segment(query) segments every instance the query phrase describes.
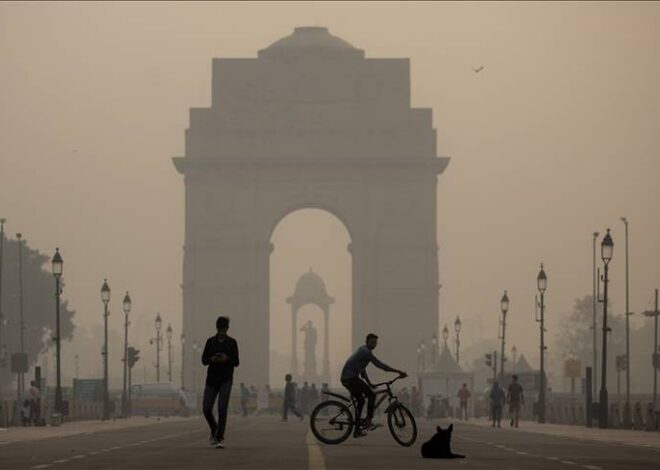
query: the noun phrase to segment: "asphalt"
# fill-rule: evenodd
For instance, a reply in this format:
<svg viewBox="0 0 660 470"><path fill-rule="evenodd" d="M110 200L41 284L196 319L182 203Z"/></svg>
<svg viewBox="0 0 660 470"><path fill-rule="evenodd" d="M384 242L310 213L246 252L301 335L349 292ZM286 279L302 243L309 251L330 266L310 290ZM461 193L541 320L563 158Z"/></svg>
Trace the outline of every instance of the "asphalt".
<svg viewBox="0 0 660 470"><path fill-rule="evenodd" d="M0 446L0 469L91 469L95 470L112 469L303 469L318 470L452 468L462 469L555 469L577 470L660 469L660 450L636 445L601 442L582 438L555 436L539 433L526 432L523 427L516 430L505 428L497 429L455 422L452 445L454 452L465 454L465 459L439 461L422 459L420 455L420 445L433 434L438 423L444 427L449 423L420 420L420 436L414 447L404 448L395 443L385 425L361 439L351 439L339 445L329 446L317 443L308 431L308 421L290 420L284 424L276 417L267 417L229 418L225 449L214 449L208 446L208 433L205 422L200 418L174 422L167 421L136 427L6 443Z"/></svg>

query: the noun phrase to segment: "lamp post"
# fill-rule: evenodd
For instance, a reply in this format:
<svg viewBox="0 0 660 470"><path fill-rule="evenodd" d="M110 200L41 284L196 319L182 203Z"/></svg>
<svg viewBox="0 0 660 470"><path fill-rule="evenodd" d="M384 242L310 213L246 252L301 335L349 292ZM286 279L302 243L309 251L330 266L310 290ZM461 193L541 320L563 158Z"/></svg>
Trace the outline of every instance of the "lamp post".
<svg viewBox="0 0 660 470"><path fill-rule="evenodd" d="M181 388L185 388L185 336L182 332L180 339L181 341Z"/></svg>
<svg viewBox="0 0 660 470"><path fill-rule="evenodd" d="M606 234L601 243L601 255L604 265L604 274L602 278L603 284L603 328L602 333L601 384L599 409L600 411L599 428L608 428L608 394L606 381L607 369L607 336L608 332L607 321L607 316L608 278L608 271L609 263L612 259L614 244L608 227Z"/></svg>
<svg viewBox="0 0 660 470"><path fill-rule="evenodd" d="M625 226L625 306L626 310L625 315L626 337L626 364L629 366L625 368L626 384L626 395L625 408L626 412L624 414L626 421L625 426L629 428L630 404L630 366L629 327L629 316L632 314L629 309L629 274L628 251L628 221L626 217L620 217Z"/></svg>
<svg viewBox="0 0 660 470"><path fill-rule="evenodd" d="M109 304L111 291L106 279L105 278L101 290L101 298L104 305L104 339L103 358L104 368L103 413L103 419L105 420L109 419L109 382L108 375L109 377L108 364L108 318L109 314L108 305Z"/></svg>
<svg viewBox="0 0 660 470"><path fill-rule="evenodd" d="M456 335L455 341L456 351L456 360L457 364L459 364L460 342L460 333L462 325L461 321L458 314L454 323L454 328Z"/></svg>
<svg viewBox="0 0 660 470"><path fill-rule="evenodd" d="M660 313L658 309L658 289L655 289L655 307L654 311L647 311L642 314L648 317L654 317L654 341L652 358L653 374L653 397L654 409L658 409L657 394L657 376L658 368L660 368L660 355L658 349L658 317Z"/></svg>
<svg viewBox="0 0 660 470"><path fill-rule="evenodd" d="M59 248L56 248L56 252L52 259L52 272L55 279L56 316L56 334L55 338L56 346L56 379L55 402L55 410L58 414L62 414L62 401L61 378L61 344L60 321L60 300L61 292L60 281L63 271L63 260L59 252Z"/></svg>
<svg viewBox="0 0 660 470"><path fill-rule="evenodd" d="M169 382L172 382L172 356L171 352L172 350L171 341L173 333L173 331L171 325L172 324L168 324L168 328L166 330L167 343L168 351L168 376Z"/></svg>
<svg viewBox="0 0 660 470"><path fill-rule="evenodd" d="M545 404L546 386L545 382L544 361L545 350L544 337L544 294L547 288L547 277L541 262L541 268L537 277L537 288L540 294L540 302L538 305L540 308L540 318L536 318L540 325L540 366L539 389L539 395L538 404L539 402L538 419L538 423L545 423L545 413L546 409Z"/></svg>
<svg viewBox="0 0 660 470"><path fill-rule="evenodd" d="M596 242L599 232L593 232L593 275L592 273L593 281L593 326L592 324L593 332L593 362L592 366L593 374L593 396L596 396L597 378L597 360L598 356L597 351L597 300L598 302L597 285L598 281L596 267Z"/></svg>
<svg viewBox="0 0 660 470"><path fill-rule="evenodd" d="M501 311L502 315L501 324L502 328L501 333L501 338L502 342L501 347L501 355L500 362L501 360L500 371L500 377L504 377L505 348L506 317L509 306L509 300L506 289L501 299Z"/></svg>
<svg viewBox="0 0 660 470"><path fill-rule="evenodd" d="M432 363L435 364L437 360L437 358L439 354L439 347L438 342L437 335L434 333L431 340L432 346Z"/></svg>
<svg viewBox="0 0 660 470"><path fill-rule="evenodd" d="M517 348L514 344L511 349L512 359L512 373L515 374L516 372L517 352Z"/></svg>
<svg viewBox="0 0 660 470"><path fill-rule="evenodd" d="M158 313L155 320L156 338L155 337L156 347L156 362L157 382L160 383L160 366L161 336L162 320L159 313Z"/></svg>
<svg viewBox="0 0 660 470"><path fill-rule="evenodd" d="M127 290L123 302L123 311L125 315L125 325L124 323L125 330L124 347L123 370L122 406L122 414L125 419L128 415L128 392L127 387L128 365L128 337L129 315L132 305L132 301Z"/></svg>
<svg viewBox="0 0 660 470"><path fill-rule="evenodd" d="M422 369L422 373L425 369L425 349L426 347L424 342L422 342L420 346L421 350L421 357Z"/></svg>
<svg viewBox="0 0 660 470"><path fill-rule="evenodd" d="M19 323L20 333L20 352L24 354L24 333L25 331L23 309L23 281L22 258L22 234L17 232L16 237L18 242L18 246L19 286L18 296L19 304L19 311L20 319ZM18 374L18 398L19 402L22 401L24 390L24 373L20 372Z"/></svg>
<svg viewBox="0 0 660 470"><path fill-rule="evenodd" d="M2 285L3 263L4 237L4 225L7 219L1 218L0 221L0 367L5 367L6 363L6 347L3 342L3 328L5 324L5 319L2 308Z"/></svg>
<svg viewBox="0 0 660 470"><path fill-rule="evenodd" d="M198 363L197 361L193 361L193 385L192 387L196 394L197 386L197 373ZM197 342L198 341L194 341L192 347L194 353L197 354L201 352L200 348Z"/></svg>

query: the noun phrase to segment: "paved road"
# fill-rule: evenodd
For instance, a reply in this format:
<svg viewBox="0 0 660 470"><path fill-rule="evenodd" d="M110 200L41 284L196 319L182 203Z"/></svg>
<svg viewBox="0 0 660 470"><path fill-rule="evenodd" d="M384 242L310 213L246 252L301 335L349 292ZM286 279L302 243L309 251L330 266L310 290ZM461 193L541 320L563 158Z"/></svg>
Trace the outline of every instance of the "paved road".
<svg viewBox="0 0 660 470"><path fill-rule="evenodd" d="M390 469L418 469L436 468L441 465L443 469L552 469L581 470L660 469L660 450L636 446L572 439L508 429L493 429L459 423L455 424L453 448L455 452L466 454L467 459L440 462L421 459L419 447L432 433L435 423L420 422L421 439L411 448L398 447L391 438L386 427L378 429L365 438L350 440L338 446L327 446L317 443L307 431L307 422L291 421L282 424L276 417L230 419L226 450L208 448L205 423L199 418L176 422L162 421L158 424L27 442L13 442L0 446L0 469L118 469L307 469L311 470Z"/></svg>

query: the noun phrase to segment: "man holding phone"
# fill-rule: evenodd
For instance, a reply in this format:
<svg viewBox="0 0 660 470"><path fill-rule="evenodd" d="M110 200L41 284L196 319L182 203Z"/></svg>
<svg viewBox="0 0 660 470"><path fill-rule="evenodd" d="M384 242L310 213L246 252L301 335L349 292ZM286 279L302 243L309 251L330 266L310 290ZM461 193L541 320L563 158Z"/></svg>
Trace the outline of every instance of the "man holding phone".
<svg viewBox="0 0 660 470"><path fill-rule="evenodd" d="M211 446L218 448L224 448L224 434L226 425L228 406L232 384L234 368L239 365L238 345L235 339L226 334L229 327L229 318L220 315L216 322L216 335L208 338L202 355L202 364L208 367L203 399L203 413L209 425L211 432L209 440ZM218 419L216 423L213 413L213 407L217 396L218 400Z"/></svg>

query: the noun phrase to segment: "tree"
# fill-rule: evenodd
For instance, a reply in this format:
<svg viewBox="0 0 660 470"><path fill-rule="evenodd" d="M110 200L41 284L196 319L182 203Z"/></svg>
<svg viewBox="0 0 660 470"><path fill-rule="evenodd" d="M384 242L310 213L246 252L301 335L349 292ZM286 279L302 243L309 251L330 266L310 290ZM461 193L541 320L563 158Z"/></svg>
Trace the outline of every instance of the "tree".
<svg viewBox="0 0 660 470"><path fill-rule="evenodd" d="M24 239L22 243L23 289L24 351L28 354L28 361L30 370L34 366L39 354L46 350L48 337L43 332L50 330L55 333L55 281L50 269L50 256L29 247ZM14 239L5 239L3 253L2 300L2 309L6 322L3 326L2 341L6 346L7 356L20 351L19 267L18 241ZM69 309L65 300L61 306L60 315L62 340L71 339L74 329L72 319L75 312ZM16 377L10 374L9 359L4 367L0 367L0 384L2 389L8 388ZM63 289L66 284L61 283ZM25 382L29 384L27 377Z"/></svg>
<svg viewBox="0 0 660 470"><path fill-rule="evenodd" d="M576 358L581 359L583 369L592 365L593 359L593 295L588 295L575 300L574 311L564 315L556 340L557 353L559 357L566 357L572 352ZM625 319L623 315L613 314L610 304L608 302L608 326L610 333L608 341L608 387L615 383L615 355L625 353ZM602 303L597 303L597 331L598 373L599 378L602 356Z"/></svg>

